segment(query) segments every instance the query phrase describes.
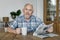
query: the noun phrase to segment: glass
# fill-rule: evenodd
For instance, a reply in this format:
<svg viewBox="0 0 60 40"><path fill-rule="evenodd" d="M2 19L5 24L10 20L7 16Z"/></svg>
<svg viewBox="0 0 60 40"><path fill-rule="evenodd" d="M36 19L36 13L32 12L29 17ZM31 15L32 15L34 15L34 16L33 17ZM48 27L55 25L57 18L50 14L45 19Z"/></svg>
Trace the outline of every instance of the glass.
<svg viewBox="0 0 60 40"><path fill-rule="evenodd" d="M60 0L59 1L59 22L60 20Z"/></svg>
<svg viewBox="0 0 60 40"><path fill-rule="evenodd" d="M47 13L48 17L47 15L47 21L54 21L54 19L56 16L56 0L47 0Z"/></svg>

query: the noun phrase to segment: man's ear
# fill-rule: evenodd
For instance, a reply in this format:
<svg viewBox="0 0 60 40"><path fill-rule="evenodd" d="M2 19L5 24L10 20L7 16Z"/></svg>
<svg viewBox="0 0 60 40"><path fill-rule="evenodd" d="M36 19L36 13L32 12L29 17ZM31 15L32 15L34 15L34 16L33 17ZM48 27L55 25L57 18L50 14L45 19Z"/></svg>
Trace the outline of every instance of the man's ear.
<svg viewBox="0 0 60 40"><path fill-rule="evenodd" d="M32 14L34 11L33 9Z"/></svg>
<svg viewBox="0 0 60 40"><path fill-rule="evenodd" d="M22 9L22 10L24 14L24 9Z"/></svg>

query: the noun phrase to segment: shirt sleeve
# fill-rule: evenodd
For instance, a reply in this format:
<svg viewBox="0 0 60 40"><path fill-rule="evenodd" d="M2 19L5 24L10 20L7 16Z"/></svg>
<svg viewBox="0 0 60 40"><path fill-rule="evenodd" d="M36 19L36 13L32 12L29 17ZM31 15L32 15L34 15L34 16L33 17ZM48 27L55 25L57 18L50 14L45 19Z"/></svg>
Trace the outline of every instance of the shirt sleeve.
<svg viewBox="0 0 60 40"><path fill-rule="evenodd" d="M43 24L43 23L40 18L36 18L35 21L35 26L33 27L32 28L33 31L35 31L39 25Z"/></svg>
<svg viewBox="0 0 60 40"><path fill-rule="evenodd" d="M18 23L17 18L12 22L10 23L9 27L13 28L11 29L16 29L17 26L18 28Z"/></svg>
<svg viewBox="0 0 60 40"><path fill-rule="evenodd" d="M37 31L41 30L39 31L44 33L47 32L43 30L44 26L46 27L48 25L45 25L43 21L42 22L40 18L38 18L37 21L37 28L42 28Z"/></svg>
<svg viewBox="0 0 60 40"><path fill-rule="evenodd" d="M36 18L36 23L37 27L40 25L44 24L43 21L42 22L40 18Z"/></svg>

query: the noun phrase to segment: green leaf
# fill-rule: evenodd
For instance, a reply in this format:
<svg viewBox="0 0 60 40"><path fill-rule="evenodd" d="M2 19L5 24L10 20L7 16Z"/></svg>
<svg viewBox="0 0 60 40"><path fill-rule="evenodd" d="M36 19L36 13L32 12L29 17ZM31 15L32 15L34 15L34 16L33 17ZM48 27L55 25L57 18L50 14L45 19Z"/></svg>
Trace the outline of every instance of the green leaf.
<svg viewBox="0 0 60 40"><path fill-rule="evenodd" d="M21 10L17 10L16 14L17 12L17 16L19 16L21 14Z"/></svg>

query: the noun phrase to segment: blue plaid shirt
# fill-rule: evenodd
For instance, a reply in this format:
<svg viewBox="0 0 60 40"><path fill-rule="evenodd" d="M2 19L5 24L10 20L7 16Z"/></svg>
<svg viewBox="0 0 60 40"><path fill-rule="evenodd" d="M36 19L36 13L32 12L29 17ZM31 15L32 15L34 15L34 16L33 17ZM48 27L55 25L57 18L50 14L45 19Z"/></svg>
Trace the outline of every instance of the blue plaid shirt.
<svg viewBox="0 0 60 40"><path fill-rule="evenodd" d="M10 27L14 29L18 28L27 27L27 30L28 32L35 31L38 26L43 23L39 18L37 18L34 16L33 15L31 16L29 21L25 20L24 15L22 16L20 16L15 19L11 24L10 22Z"/></svg>

